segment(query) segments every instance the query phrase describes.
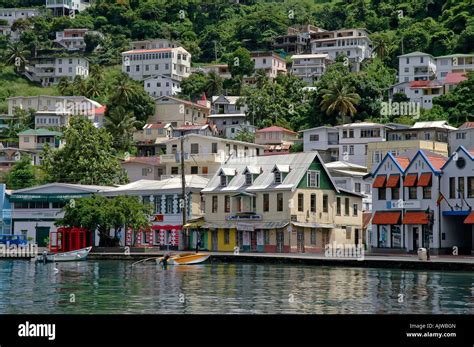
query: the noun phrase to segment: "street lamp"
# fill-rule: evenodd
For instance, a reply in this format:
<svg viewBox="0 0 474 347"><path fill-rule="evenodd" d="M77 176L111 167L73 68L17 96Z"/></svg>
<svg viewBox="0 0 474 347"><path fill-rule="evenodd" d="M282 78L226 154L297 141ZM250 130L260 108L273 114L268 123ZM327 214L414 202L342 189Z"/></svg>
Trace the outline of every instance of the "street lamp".
<svg viewBox="0 0 474 347"><path fill-rule="evenodd" d="M430 244L431 236L433 231L434 217L434 211L427 207L427 209L425 211L428 217L427 232L425 235L425 245L427 241L427 260L430 260Z"/></svg>

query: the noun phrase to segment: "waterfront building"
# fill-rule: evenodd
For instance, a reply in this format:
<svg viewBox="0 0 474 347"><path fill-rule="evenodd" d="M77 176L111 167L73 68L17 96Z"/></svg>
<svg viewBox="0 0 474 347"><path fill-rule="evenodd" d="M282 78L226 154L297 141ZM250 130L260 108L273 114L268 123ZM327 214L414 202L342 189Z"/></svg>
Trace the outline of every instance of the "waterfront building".
<svg viewBox="0 0 474 347"><path fill-rule="evenodd" d="M434 254L442 251L439 241L446 236L441 236L440 223L440 211L437 203L441 183L442 167L446 162L447 158L432 152L420 150L411 150L395 158L391 153L387 154L382 162L373 173L374 183L373 188L373 208L375 212L372 222L373 226L372 250L381 251L385 250L407 252L417 252L419 247L429 248Z"/></svg>
<svg viewBox="0 0 474 347"><path fill-rule="evenodd" d="M144 89L149 95L153 97L168 96L172 96L181 93L181 82L178 80L168 76L160 75L156 75L144 79Z"/></svg>
<svg viewBox="0 0 474 347"><path fill-rule="evenodd" d="M316 252L323 251L326 245L335 242L339 244L360 244L362 239L362 195L344 190L335 184L324 163L316 152L308 152L283 155L251 157L245 159L233 158L224 163L202 191L205 203L205 223L202 227L208 229L208 236L211 251L233 251L237 246L240 251L267 252Z"/></svg>
<svg viewBox="0 0 474 347"><path fill-rule="evenodd" d="M204 176L213 175L219 170L221 163L234 158L238 159L259 155L263 153L264 146L256 144L210 136L205 136L197 134L184 135L185 174L189 174L204 175ZM169 139L163 143L166 147L166 154L160 155L160 163L166 166L165 175L181 175L181 170L179 153L180 151L180 137Z"/></svg>
<svg viewBox="0 0 474 347"><path fill-rule="evenodd" d="M148 119L148 123L170 123L172 127L176 127L187 124L206 124L208 115L210 114L210 108L200 103L196 103L171 96L163 96L155 99L155 114Z"/></svg>
<svg viewBox="0 0 474 347"><path fill-rule="evenodd" d="M255 134L255 143L265 146L264 154L288 154L291 146L300 141L297 132L282 127L276 126L269 127L257 130Z"/></svg>
<svg viewBox="0 0 474 347"><path fill-rule="evenodd" d="M7 235L12 233L12 218L11 209L12 209L10 200L11 190L6 189L6 185L4 183L0 183L0 205L1 209L0 214L0 234Z"/></svg>
<svg viewBox="0 0 474 347"><path fill-rule="evenodd" d="M10 197L12 204L12 226L13 234L18 235L23 235L30 238L32 243L37 243L39 247L43 247L47 246L47 238L49 238L51 232L57 232L56 220L65 217L62 208L72 199L76 199L94 194L106 189L114 189L114 187L110 187L86 185L59 183L51 183L45 185L37 186L13 191ZM94 235L88 235L88 245L94 245Z"/></svg>
<svg viewBox="0 0 474 347"><path fill-rule="evenodd" d="M322 31L310 33L311 54L328 54L331 60L336 60L338 56L343 55L349 59L351 71L360 72L360 66L363 61L372 57L372 43L366 30L364 29L354 28L356 29L345 29L330 31Z"/></svg>
<svg viewBox="0 0 474 347"><path fill-rule="evenodd" d="M299 77L309 84L311 85L316 81L323 75L326 70L328 66L332 61L328 54L299 54L291 56L292 62L291 74L295 76Z"/></svg>
<svg viewBox="0 0 474 347"><path fill-rule="evenodd" d="M134 246L139 247L158 247L165 250L169 249L171 250L184 249L187 244L185 234L183 234L182 213L182 186L181 177L173 177L161 180L154 180L144 179L121 186L111 190L103 191L101 195L110 197L123 195L132 196L139 196L144 203L152 204L154 214L151 229L150 231L139 232ZM200 192L208 183L208 178L188 174L185 178L186 202L186 221L195 220L203 215L203 207ZM121 243L123 245L132 246L130 236L126 234ZM204 250L207 244L206 235L204 235ZM191 234L197 230L191 229Z"/></svg>
<svg viewBox="0 0 474 347"><path fill-rule="evenodd" d="M434 245L443 249L446 254L469 254L474 255L474 213L472 209L474 205L474 151L461 146L456 149L442 168L443 174L440 188L442 196L438 201L441 209L441 232L438 238L438 242Z"/></svg>
<svg viewBox="0 0 474 347"><path fill-rule="evenodd" d="M122 71L130 76L132 79L142 81L147 78L158 75L162 75L180 81L190 75L191 58L191 54L182 47L149 48L154 43L144 44L147 48L133 49L122 53Z"/></svg>
<svg viewBox="0 0 474 347"><path fill-rule="evenodd" d="M39 83L44 87L58 84L61 78L66 78L70 81L73 81L76 76L87 78L89 74L89 62L87 58L76 54L70 53L66 55L56 56L49 54L38 55L27 62L25 69L24 74L30 81Z"/></svg>

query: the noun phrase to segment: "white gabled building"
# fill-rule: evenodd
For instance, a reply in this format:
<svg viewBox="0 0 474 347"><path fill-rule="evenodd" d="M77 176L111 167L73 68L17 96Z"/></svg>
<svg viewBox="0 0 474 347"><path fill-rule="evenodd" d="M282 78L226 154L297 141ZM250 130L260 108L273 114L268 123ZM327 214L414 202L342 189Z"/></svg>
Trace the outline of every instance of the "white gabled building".
<svg viewBox="0 0 474 347"><path fill-rule="evenodd" d="M332 61L329 54L300 54L291 56L292 62L291 74L298 77L302 78L306 82L310 84L319 79L323 75L327 68L327 67Z"/></svg>
<svg viewBox="0 0 474 347"><path fill-rule="evenodd" d="M366 59L371 58L372 54L372 43L365 29L344 29L340 30L315 32L311 33L311 54L328 54L331 59L334 60L340 55L345 55L351 63L351 71L360 71L360 63Z"/></svg>
<svg viewBox="0 0 474 347"><path fill-rule="evenodd" d="M182 80L190 75L191 58L191 54L182 47L176 47L172 48L133 49L122 53L122 71L128 74L132 79L140 81L152 76L161 75L167 76L177 80Z"/></svg>
<svg viewBox="0 0 474 347"><path fill-rule="evenodd" d="M168 76L162 75L154 75L156 76L149 77L144 80L144 89L151 97L169 96L178 95L181 91L181 84L180 80L175 79Z"/></svg>

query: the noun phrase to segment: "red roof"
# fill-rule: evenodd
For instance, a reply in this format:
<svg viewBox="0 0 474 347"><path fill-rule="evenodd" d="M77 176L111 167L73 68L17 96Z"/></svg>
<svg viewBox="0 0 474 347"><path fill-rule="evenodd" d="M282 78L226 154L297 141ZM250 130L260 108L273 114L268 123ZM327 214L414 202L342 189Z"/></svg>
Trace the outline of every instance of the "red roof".
<svg viewBox="0 0 474 347"><path fill-rule="evenodd" d="M272 132L284 132L293 134L297 135L297 132L281 127L277 126L271 126L269 127L258 130L257 129L257 133Z"/></svg>
<svg viewBox="0 0 474 347"><path fill-rule="evenodd" d="M465 123L461 125L458 129L460 130L463 129L474 128L474 122L465 122Z"/></svg>
<svg viewBox="0 0 474 347"><path fill-rule="evenodd" d="M372 224L380 224L385 225L400 224L401 218L401 211L391 212L376 211L374 214L373 221L372 219Z"/></svg>
<svg viewBox="0 0 474 347"><path fill-rule="evenodd" d="M131 54L138 53L136 54L143 53L148 53L163 52L167 52L173 50L170 48L162 48L158 49L150 49L132 50L124 52L124 54Z"/></svg>
<svg viewBox="0 0 474 347"><path fill-rule="evenodd" d="M428 224L429 219L428 218L428 214L425 212L406 212L403 219L403 224L409 224L416 225L421 224L425 225Z"/></svg>
<svg viewBox="0 0 474 347"><path fill-rule="evenodd" d="M470 213L464 221L464 224L474 224L474 211Z"/></svg>
<svg viewBox="0 0 474 347"><path fill-rule="evenodd" d="M442 167L446 162L448 158L440 156L426 155L427 158L435 170L440 171Z"/></svg>
<svg viewBox="0 0 474 347"><path fill-rule="evenodd" d="M465 73L459 73L451 72L447 74L445 80L444 79L444 84L457 84L468 79Z"/></svg>
<svg viewBox="0 0 474 347"><path fill-rule="evenodd" d="M99 107L94 110L95 114L105 114L105 113L107 109L107 107L106 106L102 106L100 107Z"/></svg>
<svg viewBox="0 0 474 347"><path fill-rule="evenodd" d="M159 165L160 163L160 157L158 156L154 157L150 156L151 157L129 157L126 161L125 159L124 163L139 163L149 165Z"/></svg>
<svg viewBox="0 0 474 347"><path fill-rule="evenodd" d="M429 80L420 80L418 81L414 81L410 82L410 88L414 88L427 87L432 82Z"/></svg>
<svg viewBox="0 0 474 347"><path fill-rule="evenodd" d="M410 159L406 157L395 157L396 160L402 168L403 169L405 170L408 166L410 162Z"/></svg>
<svg viewBox="0 0 474 347"><path fill-rule="evenodd" d="M165 124L163 123L147 123L149 124L145 124L142 129L144 130L147 129L157 129L164 128Z"/></svg>
<svg viewBox="0 0 474 347"><path fill-rule="evenodd" d="M370 212L364 212L363 215L363 229L366 229L370 223L370 222L372 219L372 213Z"/></svg>

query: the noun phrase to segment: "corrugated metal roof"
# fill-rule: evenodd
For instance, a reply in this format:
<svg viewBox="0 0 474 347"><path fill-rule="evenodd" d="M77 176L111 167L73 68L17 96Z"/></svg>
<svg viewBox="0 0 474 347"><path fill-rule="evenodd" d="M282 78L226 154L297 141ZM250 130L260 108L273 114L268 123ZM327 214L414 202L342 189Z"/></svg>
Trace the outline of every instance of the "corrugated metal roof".
<svg viewBox="0 0 474 347"><path fill-rule="evenodd" d="M111 196L126 192L143 191L154 191L177 190L181 189L181 177L172 177L162 180L139 180L116 188L112 190L107 191L104 195ZM209 180L204 177L196 175L186 175L185 179L186 183L186 188L193 188L200 189L204 188L207 184Z"/></svg>

